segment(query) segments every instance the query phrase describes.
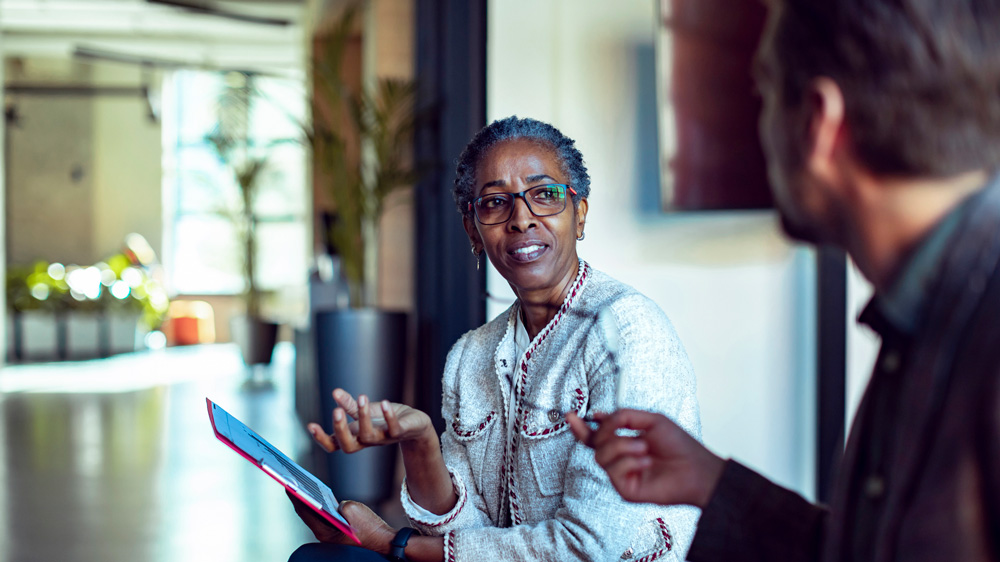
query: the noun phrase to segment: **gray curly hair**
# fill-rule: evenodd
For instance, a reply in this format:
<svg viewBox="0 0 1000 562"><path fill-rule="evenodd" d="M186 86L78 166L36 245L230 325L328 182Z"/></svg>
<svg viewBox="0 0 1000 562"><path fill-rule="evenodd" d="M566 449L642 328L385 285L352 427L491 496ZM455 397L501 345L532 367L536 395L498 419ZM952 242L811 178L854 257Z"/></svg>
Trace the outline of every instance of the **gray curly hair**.
<svg viewBox="0 0 1000 562"><path fill-rule="evenodd" d="M483 156L494 146L505 141L517 139L529 139L551 147L557 154L562 171L570 177L569 183L577 193L571 197L575 207L582 198L589 196L590 180L581 152L575 147L575 142L552 125L534 119L511 116L506 118L494 121L476 133L467 145L458 159L453 194L459 212L464 215L470 215L469 204L474 199L476 169Z"/></svg>

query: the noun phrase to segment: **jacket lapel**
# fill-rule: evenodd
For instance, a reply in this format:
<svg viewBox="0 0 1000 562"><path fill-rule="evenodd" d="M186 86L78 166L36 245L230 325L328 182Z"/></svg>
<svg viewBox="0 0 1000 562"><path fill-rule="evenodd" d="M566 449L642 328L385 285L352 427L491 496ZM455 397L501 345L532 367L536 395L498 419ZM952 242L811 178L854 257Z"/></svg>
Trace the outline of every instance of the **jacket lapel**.
<svg viewBox="0 0 1000 562"><path fill-rule="evenodd" d="M922 462L933 440L935 423L944 400L958 349L967 336L970 321L982 297L989 278L1000 258L1000 182L995 178L985 189L975 207L968 210L969 215L949 243L941 274L933 290L927 314L915 341L911 358L906 369L898 419L895 458L891 460L892 477L897 483L891 486L875 552L875 560L891 560L902 517L912 499Z"/></svg>

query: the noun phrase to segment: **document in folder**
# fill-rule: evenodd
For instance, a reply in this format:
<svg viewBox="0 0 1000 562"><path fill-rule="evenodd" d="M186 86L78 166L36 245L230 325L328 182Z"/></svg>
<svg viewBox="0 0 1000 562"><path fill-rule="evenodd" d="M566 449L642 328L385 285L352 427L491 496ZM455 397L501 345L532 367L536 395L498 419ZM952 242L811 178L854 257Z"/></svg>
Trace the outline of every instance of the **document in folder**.
<svg viewBox="0 0 1000 562"><path fill-rule="evenodd" d="M209 417L217 438L281 484L291 493L360 545L354 530L338 511L339 503L331 489L320 480L300 466L240 421L206 397Z"/></svg>

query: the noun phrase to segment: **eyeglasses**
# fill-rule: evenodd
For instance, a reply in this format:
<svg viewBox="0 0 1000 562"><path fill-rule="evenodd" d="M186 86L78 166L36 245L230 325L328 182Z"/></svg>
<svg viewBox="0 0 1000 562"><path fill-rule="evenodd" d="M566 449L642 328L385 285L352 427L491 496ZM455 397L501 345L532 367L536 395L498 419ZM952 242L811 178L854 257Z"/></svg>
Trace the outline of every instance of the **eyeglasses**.
<svg viewBox="0 0 1000 562"><path fill-rule="evenodd" d="M566 194L567 190L573 195L577 194L573 188L564 184L548 184L533 187L518 193L491 193L480 197L469 203L469 210L474 212L476 218L482 225L493 225L507 222L512 216L516 198L523 199L531 213L538 217L552 216L561 213L566 207Z"/></svg>

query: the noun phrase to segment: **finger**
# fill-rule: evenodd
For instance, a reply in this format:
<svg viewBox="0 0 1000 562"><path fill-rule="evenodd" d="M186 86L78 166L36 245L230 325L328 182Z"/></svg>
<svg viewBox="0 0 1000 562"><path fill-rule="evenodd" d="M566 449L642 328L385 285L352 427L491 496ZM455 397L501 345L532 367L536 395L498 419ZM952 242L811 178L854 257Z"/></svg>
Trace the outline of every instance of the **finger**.
<svg viewBox="0 0 1000 562"><path fill-rule="evenodd" d="M337 450L337 444L333 437L325 432L319 424L311 423L307 425L307 429L319 446L329 453Z"/></svg>
<svg viewBox="0 0 1000 562"><path fill-rule="evenodd" d="M353 453L363 448L359 443L351 430L347 421L347 415L343 408L336 408L333 413L334 419L334 430L333 434L339 448L348 453Z"/></svg>
<svg viewBox="0 0 1000 562"><path fill-rule="evenodd" d="M654 426L658 418L666 418L660 414L628 409L622 409L610 414L595 414L595 418L600 420L600 425L593 439L595 448L599 448L606 442L618 437L618 429L644 430Z"/></svg>
<svg viewBox="0 0 1000 562"><path fill-rule="evenodd" d="M368 398L365 394L358 397L358 441L363 444L377 444L380 440L379 432L374 428Z"/></svg>
<svg viewBox="0 0 1000 562"><path fill-rule="evenodd" d="M618 459L613 463L605 468L610 480L616 489L627 499L634 499L629 494L636 492L645 478L644 473L649 469L652 464L652 460L647 456L637 457L630 457L626 456Z"/></svg>
<svg viewBox="0 0 1000 562"><path fill-rule="evenodd" d="M598 464L606 469L622 458L644 456L648 453L648 448L645 442L639 439L627 437L618 437L614 439L607 441L599 447L595 449L595 460Z"/></svg>
<svg viewBox="0 0 1000 562"><path fill-rule="evenodd" d="M333 396L335 400L346 412L350 417L357 419L358 417L358 404L352 395L346 391L340 388L338 388L333 391Z"/></svg>
<svg viewBox="0 0 1000 562"><path fill-rule="evenodd" d="M387 400L382 400L380 404L382 413L387 427L387 434L394 439L398 438L402 435L403 431L395 412L392 407L391 403Z"/></svg>
<svg viewBox="0 0 1000 562"><path fill-rule="evenodd" d="M611 415L614 425L618 428L638 430L642 431L653 428L657 424L669 419L663 415L658 413L631 409L622 409Z"/></svg>
<svg viewBox="0 0 1000 562"><path fill-rule="evenodd" d="M329 523L321 517L311 508L304 502L286 489L286 494L293 506L295 512L308 526L312 527L313 524L321 521L329 526Z"/></svg>
<svg viewBox="0 0 1000 562"><path fill-rule="evenodd" d="M581 418L574 412L566 412L565 418L569 425L574 436L582 443L592 448L593 432Z"/></svg>

